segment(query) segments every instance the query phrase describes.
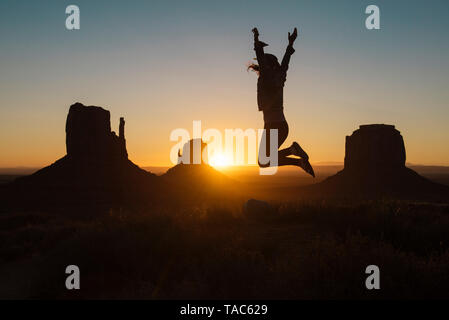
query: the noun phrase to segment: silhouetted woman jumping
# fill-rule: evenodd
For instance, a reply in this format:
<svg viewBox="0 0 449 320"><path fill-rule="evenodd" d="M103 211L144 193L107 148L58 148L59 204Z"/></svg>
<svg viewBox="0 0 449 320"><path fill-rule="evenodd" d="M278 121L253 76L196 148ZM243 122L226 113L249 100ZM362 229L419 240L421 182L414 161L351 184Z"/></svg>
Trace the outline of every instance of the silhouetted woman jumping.
<svg viewBox="0 0 449 320"><path fill-rule="evenodd" d="M289 128L283 113L283 89L291 55L296 51L293 48L293 44L297 37L297 29L295 28L292 34L288 33L289 44L287 48L281 64L279 64L277 57L271 54L264 53L264 48L267 44L259 40L259 33L256 27L252 31L254 35L254 49L256 53L258 64L251 64L248 68L257 72L259 76L257 86L257 99L259 110L263 112L265 133L264 136L266 144L266 150L268 157L270 150L270 138L269 129L278 129L278 148L282 145L288 136ZM293 142L291 146L278 151L278 166L293 165L298 166L314 177L315 177L313 169L308 160L309 158L306 152L300 146L297 142ZM269 163L265 164L261 163L259 153L259 166L264 167L270 167ZM300 158L288 157L292 155Z"/></svg>

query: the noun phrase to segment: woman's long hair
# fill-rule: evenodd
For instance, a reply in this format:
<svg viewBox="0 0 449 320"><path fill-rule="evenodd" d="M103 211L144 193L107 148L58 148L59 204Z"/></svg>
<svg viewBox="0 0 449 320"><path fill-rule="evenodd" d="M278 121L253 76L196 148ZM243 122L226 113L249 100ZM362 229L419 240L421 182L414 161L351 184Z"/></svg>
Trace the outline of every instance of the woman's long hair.
<svg viewBox="0 0 449 320"><path fill-rule="evenodd" d="M260 72L260 66L257 64L253 63L249 63L247 67L247 71L251 70L252 71L256 72L258 75Z"/></svg>
<svg viewBox="0 0 449 320"><path fill-rule="evenodd" d="M265 63L273 69L275 70L280 67L280 65L276 56L272 54L264 53ZM250 63L247 68L247 71L251 69L251 70L257 72L255 73L260 74L260 67L259 65L254 63Z"/></svg>

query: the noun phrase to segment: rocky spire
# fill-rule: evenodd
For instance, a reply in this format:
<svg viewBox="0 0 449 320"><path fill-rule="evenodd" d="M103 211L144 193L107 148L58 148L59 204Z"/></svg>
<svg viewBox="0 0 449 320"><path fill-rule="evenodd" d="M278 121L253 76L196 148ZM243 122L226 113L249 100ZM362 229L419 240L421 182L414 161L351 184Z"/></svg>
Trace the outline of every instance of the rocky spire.
<svg viewBox="0 0 449 320"><path fill-rule="evenodd" d="M120 118L119 129L119 138L121 139L125 139L125 122L124 117L122 117Z"/></svg>

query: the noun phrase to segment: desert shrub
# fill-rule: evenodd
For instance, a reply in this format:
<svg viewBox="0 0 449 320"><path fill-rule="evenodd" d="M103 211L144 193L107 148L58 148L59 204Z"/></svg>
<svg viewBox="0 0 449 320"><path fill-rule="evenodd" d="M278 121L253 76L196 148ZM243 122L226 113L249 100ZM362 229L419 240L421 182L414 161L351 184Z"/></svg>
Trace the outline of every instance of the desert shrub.
<svg viewBox="0 0 449 320"><path fill-rule="evenodd" d="M38 298L140 298L147 299L178 298L229 299L250 298L299 299L326 298L339 299L447 297L446 289L449 285L448 210L445 206L391 202L362 203L357 205L317 202L275 205L278 213L268 222L247 219L238 212L222 207L209 207L205 206L167 210L163 208L115 208L93 218L53 214L39 220L28 214L0 218L9 227L0 228L0 254L4 276L0 297L10 297L13 291L17 297ZM64 267L74 263L81 268L81 291L66 291ZM381 291L369 291L365 289L365 267L372 263L381 267Z"/></svg>
<svg viewBox="0 0 449 320"><path fill-rule="evenodd" d="M395 247L421 255L428 255L445 252L449 249L449 206L426 204L417 204L401 202L384 202L380 201L348 206L323 203L310 204L310 203L292 205L281 208L279 221L286 223L298 223L311 224L321 229L338 234L343 237L348 231L360 233L374 239L390 243Z"/></svg>

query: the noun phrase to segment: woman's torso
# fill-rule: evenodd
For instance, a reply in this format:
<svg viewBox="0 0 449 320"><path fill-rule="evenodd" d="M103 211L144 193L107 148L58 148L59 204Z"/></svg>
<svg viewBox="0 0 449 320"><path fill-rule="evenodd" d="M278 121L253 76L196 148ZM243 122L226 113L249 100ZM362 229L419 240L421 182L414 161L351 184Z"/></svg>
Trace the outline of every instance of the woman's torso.
<svg viewBox="0 0 449 320"><path fill-rule="evenodd" d="M283 89L285 81L285 72L278 72L270 74L264 75L262 72L258 79L257 88L257 98L259 110L260 111L272 109L283 109Z"/></svg>

